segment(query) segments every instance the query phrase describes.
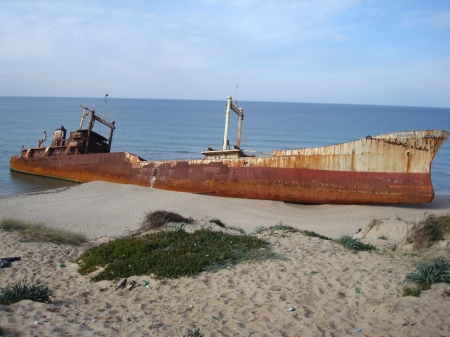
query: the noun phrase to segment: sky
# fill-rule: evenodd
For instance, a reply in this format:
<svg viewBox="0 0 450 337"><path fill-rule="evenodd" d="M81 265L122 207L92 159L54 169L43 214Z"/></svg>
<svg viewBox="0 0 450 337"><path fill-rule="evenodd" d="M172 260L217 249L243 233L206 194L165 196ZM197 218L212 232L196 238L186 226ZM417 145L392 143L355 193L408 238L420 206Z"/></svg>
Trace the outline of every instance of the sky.
<svg viewBox="0 0 450 337"><path fill-rule="evenodd" d="M225 100L228 95L235 96L235 84L239 83L239 101L297 102L450 107L450 0L290 0L228 0L120 1L0 0L0 96L91 97L102 97L106 92L114 98L140 98Z"/></svg>

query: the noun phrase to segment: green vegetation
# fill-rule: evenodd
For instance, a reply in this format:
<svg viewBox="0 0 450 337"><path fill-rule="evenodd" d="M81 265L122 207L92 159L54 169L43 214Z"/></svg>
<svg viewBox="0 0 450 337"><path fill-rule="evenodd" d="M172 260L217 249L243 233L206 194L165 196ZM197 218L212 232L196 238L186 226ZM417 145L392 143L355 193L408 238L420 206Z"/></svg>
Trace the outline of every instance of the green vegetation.
<svg viewBox="0 0 450 337"><path fill-rule="evenodd" d="M388 240L388 237L384 235L382 235L378 237L378 239L383 240Z"/></svg>
<svg viewBox="0 0 450 337"><path fill-rule="evenodd" d="M200 334L200 329L198 328L194 328L193 331L188 333L184 335L181 335L177 332L178 337L201 337L205 336L201 333Z"/></svg>
<svg viewBox="0 0 450 337"><path fill-rule="evenodd" d="M316 232L305 230L301 230L303 231L300 231L303 235L311 237L316 237L324 240L328 240L331 241L332 239L323 235L315 233Z"/></svg>
<svg viewBox="0 0 450 337"><path fill-rule="evenodd" d="M450 297L450 290L444 290L443 295L445 297Z"/></svg>
<svg viewBox="0 0 450 337"><path fill-rule="evenodd" d="M254 232L256 234L262 234L264 231L269 230L269 236L272 236L276 234L276 231L281 231L291 233L300 233L306 236L312 237L316 237L325 240L332 240L332 239L323 235L316 233L312 231L305 230L301 230L287 225L282 222L277 223L279 224L266 228L262 226L257 227Z"/></svg>
<svg viewBox="0 0 450 337"><path fill-rule="evenodd" d="M38 282L35 284L30 284L25 281L19 281L17 282L11 283L6 287L0 289L0 304L7 305L13 304L25 299L40 302L48 302L53 295L52 291L45 286Z"/></svg>
<svg viewBox="0 0 450 337"><path fill-rule="evenodd" d="M374 246L370 244L366 244L362 243L359 239L353 238L352 236L348 235L344 235L334 240L333 241L343 246L348 249L356 251L368 251L375 250L378 249Z"/></svg>
<svg viewBox="0 0 450 337"><path fill-rule="evenodd" d="M293 233L299 232L301 231L291 226L286 225L282 222L280 221L278 224L270 227L268 229L272 231L276 231L278 230Z"/></svg>
<svg viewBox="0 0 450 337"><path fill-rule="evenodd" d="M450 215L444 215L439 217L439 223L445 234L450 235Z"/></svg>
<svg viewBox="0 0 450 337"><path fill-rule="evenodd" d="M0 325L0 336L4 336L5 332L4 331L1 327Z"/></svg>
<svg viewBox="0 0 450 337"><path fill-rule="evenodd" d="M399 246L400 245L396 242L393 243L389 246L392 251L397 251L397 250Z"/></svg>
<svg viewBox="0 0 450 337"><path fill-rule="evenodd" d="M422 291L430 289L432 287L428 284L419 284L415 286L409 286L407 285L402 289L403 291L402 297L411 296L418 297Z"/></svg>
<svg viewBox="0 0 450 337"><path fill-rule="evenodd" d="M88 250L81 255L77 261L80 274L85 275L95 271L100 267L105 268L91 279L94 282L102 280L115 280L133 275L147 275L152 274L160 278L175 278L195 275L203 271L213 271L245 261L259 261L281 257L269 250L268 243L253 236L245 235L233 235L221 232L217 232L207 229L201 229L189 234L183 230L163 231L140 236L135 235L119 238Z"/></svg>
<svg viewBox="0 0 450 337"><path fill-rule="evenodd" d="M140 232L146 232L152 229L156 229L161 227L171 222L180 223L191 223L195 221L191 218L186 218L174 212L169 212L161 210L157 210L159 211L151 212L146 214L143 221L141 225Z"/></svg>
<svg viewBox="0 0 450 337"><path fill-rule="evenodd" d="M253 233L256 234L262 234L265 230L266 228L263 226L258 226L254 231Z"/></svg>
<svg viewBox="0 0 450 337"><path fill-rule="evenodd" d="M243 235L246 235L247 234L244 229L238 227L232 226L230 227L229 228L229 229L234 230L238 232Z"/></svg>
<svg viewBox="0 0 450 337"><path fill-rule="evenodd" d="M404 282L411 283L421 284L446 283L450 283L450 261L442 257L440 257L430 262L423 262L419 263L416 267L417 272L412 272L408 274L404 280Z"/></svg>
<svg viewBox="0 0 450 337"><path fill-rule="evenodd" d="M59 244L80 245L88 241L84 234L76 233L70 231L52 228L44 226L40 224L27 223L14 219L9 218L3 219L0 223L0 229L11 232L15 231L27 237L40 241L49 242Z"/></svg>

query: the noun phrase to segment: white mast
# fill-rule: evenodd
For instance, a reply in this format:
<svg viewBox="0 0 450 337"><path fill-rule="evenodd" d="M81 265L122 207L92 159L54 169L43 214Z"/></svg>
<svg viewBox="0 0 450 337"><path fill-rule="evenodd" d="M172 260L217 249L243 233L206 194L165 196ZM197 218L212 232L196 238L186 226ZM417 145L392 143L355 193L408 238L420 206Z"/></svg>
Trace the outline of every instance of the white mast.
<svg viewBox="0 0 450 337"><path fill-rule="evenodd" d="M223 151L225 151L228 143L228 133L229 123L230 109L232 96L228 96L227 99L226 117L225 126L224 136L223 147Z"/></svg>

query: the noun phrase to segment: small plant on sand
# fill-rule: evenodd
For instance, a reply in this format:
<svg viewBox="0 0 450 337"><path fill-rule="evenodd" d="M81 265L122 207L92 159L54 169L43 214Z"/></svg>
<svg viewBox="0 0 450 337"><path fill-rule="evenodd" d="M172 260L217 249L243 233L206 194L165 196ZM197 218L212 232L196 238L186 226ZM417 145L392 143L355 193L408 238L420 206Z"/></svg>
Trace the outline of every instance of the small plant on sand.
<svg viewBox="0 0 450 337"><path fill-rule="evenodd" d="M404 282L411 283L422 284L445 283L450 283L450 261L442 257L440 257L430 262L422 262L416 265L417 272L412 272L408 274L404 280Z"/></svg>
<svg viewBox="0 0 450 337"><path fill-rule="evenodd" d="M36 240L45 242L49 242L59 244L80 245L88 241L85 235L79 233L75 233L70 231L47 227L40 224L27 223L14 219L8 218L10 219L5 219L0 222L0 229L11 232L15 231L29 238Z"/></svg>
<svg viewBox="0 0 450 337"><path fill-rule="evenodd" d="M52 291L45 286L40 283L31 284L25 281L20 281L8 284L5 288L0 288L0 304L7 305L13 304L25 299L40 302L48 302L53 295Z"/></svg>
<svg viewBox="0 0 450 337"><path fill-rule="evenodd" d="M5 332L4 331L1 327L0 325L0 336L4 336Z"/></svg>
<svg viewBox="0 0 450 337"><path fill-rule="evenodd" d="M332 240L332 239L326 236L316 233L315 232L306 230L301 230L303 231L300 231L303 235L311 237L316 237L325 240Z"/></svg>
<svg viewBox="0 0 450 337"><path fill-rule="evenodd" d="M383 240L388 240L388 237L384 235L382 235L378 237L378 239Z"/></svg>
<svg viewBox="0 0 450 337"><path fill-rule="evenodd" d="M413 243L413 247L417 249L430 247L435 241L444 240L444 230L441 221L442 217L438 217L433 214L429 214L426 218L418 223L413 225L410 229L406 238L406 243Z"/></svg>
<svg viewBox="0 0 450 337"><path fill-rule="evenodd" d="M418 297L422 291L428 290L432 287L428 284L418 284L414 286L411 286L407 285L402 288L403 293L402 296L403 297L409 296Z"/></svg>
<svg viewBox="0 0 450 337"><path fill-rule="evenodd" d="M445 291L444 289L443 296L446 297L450 297L450 290L446 289Z"/></svg>
<svg viewBox="0 0 450 337"><path fill-rule="evenodd" d="M191 218L186 218L182 216L177 213L160 210L148 213L147 213L144 218L141 224L140 232L145 232L154 229L159 228L171 222L180 223L192 223L194 220Z"/></svg>
<svg viewBox="0 0 450 337"><path fill-rule="evenodd" d="M194 328L192 332L188 332L187 334L181 335L177 332L178 337L201 337L205 336L201 333L199 328Z"/></svg>
<svg viewBox="0 0 450 337"><path fill-rule="evenodd" d="M235 231L236 231L243 235L246 235L247 234L243 228L240 228L235 226L232 226L228 228Z"/></svg>
<svg viewBox="0 0 450 337"><path fill-rule="evenodd" d="M296 232L300 232L300 230L295 228L291 226L289 226L280 221L279 223L273 226L269 227L270 230L275 231L279 230L282 231L294 233Z"/></svg>
<svg viewBox="0 0 450 337"><path fill-rule="evenodd" d="M85 275L102 268L104 269L90 279L95 282L102 280L116 280L120 278L126 278L132 275L148 275L153 274L158 278L176 278L184 276L192 276L206 270L215 270L246 261L261 261L278 258L278 255L270 251L269 243L254 236L246 235L235 235L206 229L202 229L191 233L184 231L162 231L141 236L133 235L116 239L85 251L77 260L80 274Z"/></svg>
<svg viewBox="0 0 450 337"><path fill-rule="evenodd" d="M266 228L263 226L258 226L254 231L253 233L256 234L260 234L265 231Z"/></svg>
<svg viewBox="0 0 450 337"><path fill-rule="evenodd" d="M374 250L378 249L374 246L369 244L365 244L360 241L360 240L349 235L344 235L332 241L342 245L343 246L348 249L356 251L368 251Z"/></svg>
<svg viewBox="0 0 450 337"><path fill-rule="evenodd" d="M185 232L186 222L185 224L184 222L177 226L174 226L172 230L177 233L184 232Z"/></svg>
<svg viewBox="0 0 450 337"><path fill-rule="evenodd" d="M397 251L397 250L399 246L400 245L396 242L392 243L389 247L392 251Z"/></svg>

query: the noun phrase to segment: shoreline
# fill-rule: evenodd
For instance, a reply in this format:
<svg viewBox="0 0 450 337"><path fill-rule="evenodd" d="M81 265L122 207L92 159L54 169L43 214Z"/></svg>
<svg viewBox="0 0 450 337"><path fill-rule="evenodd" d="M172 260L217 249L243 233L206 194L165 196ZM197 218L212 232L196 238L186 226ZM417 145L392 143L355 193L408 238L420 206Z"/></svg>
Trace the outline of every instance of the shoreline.
<svg viewBox="0 0 450 337"><path fill-rule="evenodd" d="M154 189L132 185L126 185L96 181L68 187L5 197L0 197L0 218L15 218L22 221L40 223L44 225L83 233L90 239L102 237L116 237L137 229L146 213L158 210L174 211L184 216L199 220L217 218L229 226L239 227L250 233L259 226L270 227L280 222L299 229L312 231L334 238L347 234L353 235L360 229L365 227L374 219L389 221L396 219L407 221L418 221L428 213L439 215L450 214L450 195L436 195L432 203L420 205L334 205L330 204L316 205L291 204L274 201L218 197Z"/></svg>

